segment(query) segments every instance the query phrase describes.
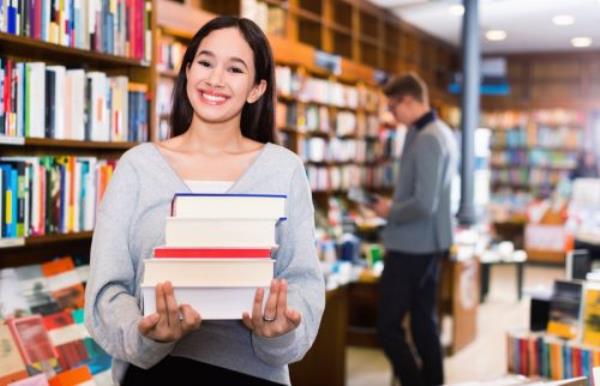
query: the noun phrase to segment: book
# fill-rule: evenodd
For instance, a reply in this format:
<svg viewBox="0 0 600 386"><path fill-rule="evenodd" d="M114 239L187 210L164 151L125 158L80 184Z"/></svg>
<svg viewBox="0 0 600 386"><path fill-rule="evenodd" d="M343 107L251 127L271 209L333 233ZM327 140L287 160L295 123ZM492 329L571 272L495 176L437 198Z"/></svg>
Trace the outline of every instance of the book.
<svg viewBox="0 0 600 386"><path fill-rule="evenodd" d="M171 214L174 217L190 217L210 219L243 219L247 218L258 219L281 219L285 218L285 207L286 195L264 194L227 194L195 193L176 193L172 201Z"/></svg>
<svg viewBox="0 0 600 386"><path fill-rule="evenodd" d="M38 374L15 382L11 382L8 386L49 386L48 381L48 380L45 374Z"/></svg>
<svg viewBox="0 0 600 386"><path fill-rule="evenodd" d="M570 339L574 338L579 334L581 298L582 298L582 284L578 282L556 280L554 283L553 293L550 304L550 313L547 331L548 333L564 339Z"/></svg>
<svg viewBox="0 0 600 386"><path fill-rule="evenodd" d="M164 247L156 247L153 254L154 258L220 258L269 258L271 255L271 249L267 248L257 248L253 249L249 248L199 248L177 247Z"/></svg>
<svg viewBox="0 0 600 386"><path fill-rule="evenodd" d="M144 261L144 276L142 286L155 286L159 283L169 280L176 287L264 287L269 286L273 277L273 269L274 259L258 259L218 258L212 259L208 258L200 259L173 259L148 259Z"/></svg>
<svg viewBox="0 0 600 386"><path fill-rule="evenodd" d="M251 313L257 287L244 287L218 288L210 287L204 288L182 287L174 287L174 294L178 304L188 304L197 312L198 312L203 320L212 320L241 319L244 312ZM143 311L145 317L156 312L156 306L155 287L146 287L142 286L143 306ZM266 302L269 292L269 287L264 287L265 291L263 302Z"/></svg>
<svg viewBox="0 0 600 386"><path fill-rule="evenodd" d="M80 367L62 372L57 375L49 380L49 386L89 386L94 385L92 374L87 366L80 366Z"/></svg>
<svg viewBox="0 0 600 386"><path fill-rule="evenodd" d="M166 245L171 246L212 247L247 247L270 248L276 246L275 235L275 226L278 219L230 219L208 218L168 217L166 221L165 237Z"/></svg>
<svg viewBox="0 0 600 386"><path fill-rule="evenodd" d="M0 347L2 348L0 351L0 386L4 386L11 382L26 378L28 375L26 368L15 342L12 337L8 327L3 321L0 321Z"/></svg>
<svg viewBox="0 0 600 386"><path fill-rule="evenodd" d="M6 322L15 341L28 372L31 375L47 371L51 373L60 369L58 361L58 353L51 342L40 315L34 315L25 317L8 319Z"/></svg>
<svg viewBox="0 0 600 386"><path fill-rule="evenodd" d="M582 340L584 344L596 347L600 346L600 287L597 285L590 285L585 290L582 319L583 325Z"/></svg>

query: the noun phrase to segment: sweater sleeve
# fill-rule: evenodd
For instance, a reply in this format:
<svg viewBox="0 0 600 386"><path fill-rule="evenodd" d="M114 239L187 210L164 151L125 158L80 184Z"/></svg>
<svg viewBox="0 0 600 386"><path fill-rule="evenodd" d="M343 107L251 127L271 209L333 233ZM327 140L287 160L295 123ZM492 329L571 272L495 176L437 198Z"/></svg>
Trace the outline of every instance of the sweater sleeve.
<svg viewBox="0 0 600 386"><path fill-rule="evenodd" d="M296 329L277 337L261 337L256 335L252 336L253 347L256 354L261 360L270 365L284 365L301 360L313 343L317 334L325 304L325 292L324 279L316 251L314 227L314 211L310 189L303 165L298 161L292 180L287 204L288 210L288 219L284 222L278 249L275 255L276 260L275 269L276 278L285 278L288 282L288 306L301 313L301 323Z"/></svg>
<svg viewBox="0 0 600 386"><path fill-rule="evenodd" d="M110 181L98 210L90 255L90 275L85 294L85 324L91 335L105 351L115 358L142 368L150 368L169 353L175 343L160 343L145 337L140 333L137 325L143 316L134 293L136 277L133 258L130 249L130 230L133 225L132 219L138 198L139 183L135 169L125 154L121 159Z"/></svg>
<svg viewBox="0 0 600 386"><path fill-rule="evenodd" d="M444 157L441 145L436 137L427 133L422 133L415 143L416 165L415 190L413 196L403 201L393 203L388 216L388 221L392 223L399 224L417 219L429 217L437 211L440 187L442 183L442 177L444 166Z"/></svg>

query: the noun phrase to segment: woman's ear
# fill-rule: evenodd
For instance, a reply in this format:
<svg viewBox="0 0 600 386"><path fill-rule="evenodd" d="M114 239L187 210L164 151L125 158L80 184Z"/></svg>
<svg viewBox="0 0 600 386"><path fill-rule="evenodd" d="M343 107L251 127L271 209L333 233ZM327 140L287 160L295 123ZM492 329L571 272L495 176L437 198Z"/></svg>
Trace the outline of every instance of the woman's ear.
<svg viewBox="0 0 600 386"><path fill-rule="evenodd" d="M257 101L264 94L266 90L267 84L266 80L262 79L260 82L253 87L249 95L248 94L247 103L251 104Z"/></svg>

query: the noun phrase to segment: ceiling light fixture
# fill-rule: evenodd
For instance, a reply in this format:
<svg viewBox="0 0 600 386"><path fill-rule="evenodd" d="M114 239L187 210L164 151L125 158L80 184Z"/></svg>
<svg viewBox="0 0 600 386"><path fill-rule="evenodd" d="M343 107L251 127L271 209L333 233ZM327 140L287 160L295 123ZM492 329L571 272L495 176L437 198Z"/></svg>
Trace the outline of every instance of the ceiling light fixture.
<svg viewBox="0 0 600 386"><path fill-rule="evenodd" d="M503 30L488 30L485 35L486 39L490 41L502 41L506 39L507 37L507 32Z"/></svg>
<svg viewBox="0 0 600 386"><path fill-rule="evenodd" d="M552 22L557 26L569 26L574 24L575 20L575 18L571 15L564 14L560 15L557 15L552 18Z"/></svg>
<svg viewBox="0 0 600 386"><path fill-rule="evenodd" d="M464 6L460 4L456 4L449 7L449 13L456 16L462 16L464 13Z"/></svg>
<svg viewBox="0 0 600 386"><path fill-rule="evenodd" d="M583 48L588 47L592 45L592 39L589 37L576 37L570 40L573 47L579 48Z"/></svg>

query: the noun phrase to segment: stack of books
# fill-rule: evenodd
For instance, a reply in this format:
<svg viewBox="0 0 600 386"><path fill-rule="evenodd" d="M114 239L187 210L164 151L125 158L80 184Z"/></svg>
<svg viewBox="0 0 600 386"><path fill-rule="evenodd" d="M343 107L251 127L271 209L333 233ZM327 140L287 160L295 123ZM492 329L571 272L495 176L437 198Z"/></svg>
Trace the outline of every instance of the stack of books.
<svg viewBox="0 0 600 386"><path fill-rule="evenodd" d="M264 288L266 295L273 277L273 263L271 253L276 246L275 227L278 221L285 219L285 195L212 194L181 193L174 196L171 209L171 216L166 219L165 239L166 245L154 249L153 258L144 261L145 271L141 287L144 303L144 316L156 312L155 286L159 283L170 281L174 288L176 301L180 304L188 304L199 313L203 320L220 319L241 319L244 312L251 312L257 288Z"/></svg>

